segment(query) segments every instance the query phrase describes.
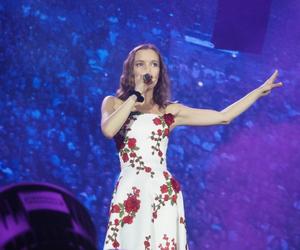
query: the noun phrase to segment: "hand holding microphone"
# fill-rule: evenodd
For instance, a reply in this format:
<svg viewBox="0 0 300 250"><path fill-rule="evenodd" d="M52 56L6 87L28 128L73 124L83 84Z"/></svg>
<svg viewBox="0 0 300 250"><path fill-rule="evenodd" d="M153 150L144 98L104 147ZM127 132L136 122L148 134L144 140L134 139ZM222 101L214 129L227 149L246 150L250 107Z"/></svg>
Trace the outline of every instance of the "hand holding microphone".
<svg viewBox="0 0 300 250"><path fill-rule="evenodd" d="M146 85L148 85L148 86L152 84L152 76L149 74L147 73L143 75L136 76L135 81L136 84L135 89L130 91L130 95L133 94L134 94L138 97L137 102L137 103L143 103L144 101L144 97L142 96L146 90L147 89ZM138 105L140 104L136 104Z"/></svg>
<svg viewBox="0 0 300 250"><path fill-rule="evenodd" d="M147 73L143 75L136 75L135 80L135 90L140 92L142 94L146 91L147 87L148 86L152 84L152 76L149 74Z"/></svg>

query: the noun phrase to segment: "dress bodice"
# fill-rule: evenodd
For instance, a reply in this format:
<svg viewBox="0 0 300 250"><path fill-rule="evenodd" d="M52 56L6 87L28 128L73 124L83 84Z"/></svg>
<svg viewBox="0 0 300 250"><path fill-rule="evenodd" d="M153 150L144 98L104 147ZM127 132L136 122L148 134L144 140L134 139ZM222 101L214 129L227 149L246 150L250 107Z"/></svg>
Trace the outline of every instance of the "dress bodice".
<svg viewBox="0 0 300 250"><path fill-rule="evenodd" d="M131 167L138 171L144 171L150 173L154 170L166 170L166 156L170 126L174 121L174 116L170 113L161 115L150 113L142 113L137 111L130 113L129 117L114 138L118 149L121 167L122 171L126 167Z"/></svg>

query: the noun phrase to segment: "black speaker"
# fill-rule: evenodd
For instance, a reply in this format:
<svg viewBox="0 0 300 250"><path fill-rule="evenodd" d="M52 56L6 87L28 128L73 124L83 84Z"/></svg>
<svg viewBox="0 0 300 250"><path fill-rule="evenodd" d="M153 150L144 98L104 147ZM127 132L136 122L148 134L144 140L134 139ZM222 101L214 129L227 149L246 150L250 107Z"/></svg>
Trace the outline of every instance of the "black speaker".
<svg viewBox="0 0 300 250"><path fill-rule="evenodd" d="M21 183L5 187L0 190L0 249L3 250L61 250L96 250L97 240L95 227L87 211L75 197L69 192L60 187L47 183Z"/></svg>
<svg viewBox="0 0 300 250"><path fill-rule="evenodd" d="M262 49L268 21L271 5L271 0L253 0L249 1L237 0L218 0L217 14L213 32L212 41L216 48L254 53L260 53Z"/></svg>

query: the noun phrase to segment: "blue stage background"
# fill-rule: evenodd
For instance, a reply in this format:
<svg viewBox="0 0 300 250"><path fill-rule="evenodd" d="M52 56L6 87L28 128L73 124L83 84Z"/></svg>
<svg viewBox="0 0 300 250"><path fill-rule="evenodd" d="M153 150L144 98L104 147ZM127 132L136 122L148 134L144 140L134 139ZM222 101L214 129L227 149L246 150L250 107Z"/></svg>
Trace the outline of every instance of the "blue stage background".
<svg viewBox="0 0 300 250"><path fill-rule="evenodd" d="M300 249L300 119L299 80L300 60L299 1L273 1L262 53L258 54L216 49L211 46L211 42L218 1L101 1L97 0L35 1L6 1L0 2L1 33L0 48L1 71L0 106L0 186L26 181L43 181L53 183L69 189L88 209L97 228L99 239L99 249L102 249L108 218L109 206L115 182L120 170L117 152L113 141L105 138L100 131L100 106L104 96L114 94L117 88L123 62L130 50L137 45L146 42L154 43L161 51L167 64L172 86L172 99L193 107L221 110L260 85L277 68L284 86L259 100L247 111L227 125L204 127L178 127L171 134L168 152L168 167L181 184L185 201L187 228L190 249Z"/></svg>

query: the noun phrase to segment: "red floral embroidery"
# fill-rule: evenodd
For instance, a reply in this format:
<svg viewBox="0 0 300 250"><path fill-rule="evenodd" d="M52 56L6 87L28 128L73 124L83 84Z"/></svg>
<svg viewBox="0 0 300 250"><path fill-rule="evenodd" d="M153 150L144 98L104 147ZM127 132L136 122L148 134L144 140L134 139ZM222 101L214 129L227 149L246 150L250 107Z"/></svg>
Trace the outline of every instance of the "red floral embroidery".
<svg viewBox="0 0 300 250"><path fill-rule="evenodd" d="M169 236L168 238L166 234L164 234L163 240L167 241L164 244L165 246L161 245L163 244L158 244L160 245L158 246L160 250L177 250L177 245L174 238L173 237L171 241L169 241Z"/></svg>
<svg viewBox="0 0 300 250"><path fill-rule="evenodd" d="M181 190L180 185L168 172L164 171L163 170L163 174L166 180L166 183L160 186L160 191L161 193L155 197L155 201L152 205L153 210L152 215L152 223L157 218L157 214L158 210L168 202L171 202L172 207L175 203L177 203L178 194Z"/></svg>
<svg viewBox="0 0 300 250"><path fill-rule="evenodd" d="M168 192L168 186L164 184L164 186L163 184L160 188L162 193L164 193Z"/></svg>
<svg viewBox="0 0 300 250"><path fill-rule="evenodd" d="M163 123L162 122L160 118L154 118L153 121L155 125L159 125Z"/></svg>
<svg viewBox="0 0 300 250"><path fill-rule="evenodd" d="M140 204L141 202L138 198L140 195L140 191L137 187L132 187L133 192L128 194L128 198L122 203L115 204L111 204L110 215L110 217L112 213L118 214L118 218L112 219L111 217L111 219L108 224L108 231L110 230L111 231L110 235L108 232L108 240L104 243L108 245L110 241L111 241L114 248L120 247L119 246L119 242L117 241L119 229L119 227L123 227L126 224L132 224L137 212L140 208Z"/></svg>
<svg viewBox="0 0 300 250"><path fill-rule="evenodd" d="M116 248L118 248L120 245L118 241L116 239L113 243L113 247Z"/></svg>
<svg viewBox="0 0 300 250"><path fill-rule="evenodd" d="M161 125L161 128L157 129L156 131L152 131L151 134L151 140L152 140L156 143L150 147L153 149L152 154L153 156L156 151L161 160L160 163L162 164L164 160L163 153L160 148L161 143L162 139L169 136L169 129L170 125L174 122L174 116L170 113L166 114L162 115L164 116L160 116L153 119L153 123L158 126L159 125Z"/></svg>
<svg viewBox="0 0 300 250"><path fill-rule="evenodd" d="M127 162L129 159L128 154L127 153L123 153L122 156L122 158L123 162Z"/></svg>
<svg viewBox="0 0 300 250"><path fill-rule="evenodd" d="M169 195L166 194L164 197L164 201L168 201L169 199Z"/></svg>
<svg viewBox="0 0 300 250"><path fill-rule="evenodd" d="M118 150L119 151L125 147L125 143L124 142L125 138L125 134L132 129L130 127L129 125L131 122L137 119L136 117L130 115L119 131L114 137L115 142Z"/></svg>
<svg viewBox="0 0 300 250"><path fill-rule="evenodd" d="M172 187L177 194L180 190L180 184L173 178L171 178L171 183Z"/></svg>
<svg viewBox="0 0 300 250"><path fill-rule="evenodd" d="M145 237L146 239L144 242L145 250L151 250L150 246L151 248L151 246L149 241L151 237L151 235Z"/></svg>
<svg viewBox="0 0 300 250"><path fill-rule="evenodd" d="M149 167L145 167L145 170L147 173L151 172L151 168Z"/></svg>
<svg viewBox="0 0 300 250"><path fill-rule="evenodd" d="M120 212L120 208L119 205L113 205L111 211L111 213L119 213Z"/></svg>
<svg viewBox="0 0 300 250"><path fill-rule="evenodd" d="M166 180L167 178L168 180L169 174L169 173L165 171L164 170L163 174Z"/></svg>
<svg viewBox="0 0 300 250"><path fill-rule="evenodd" d="M153 219L154 219L158 218L157 217L157 211L155 211L152 213ZM155 220L152 220L152 221L153 222Z"/></svg>
<svg viewBox="0 0 300 250"><path fill-rule="evenodd" d="M140 174L138 173L142 170L146 172L146 173L150 173L152 178L153 178L154 174L155 174L154 171L152 171L151 167L145 166L144 162L142 161L142 157L140 156L138 156L137 152L139 149L140 148L136 146L136 142L137 142L135 138L131 138L125 137L124 142L124 147L120 149L120 154L123 161L125 163L129 161L132 168L136 168L137 170L136 174Z"/></svg>
<svg viewBox="0 0 300 250"><path fill-rule="evenodd" d="M133 217L128 215L126 216L122 219L123 224L127 224L125 223L130 224L131 224L133 220Z"/></svg>
<svg viewBox="0 0 300 250"><path fill-rule="evenodd" d="M138 155L139 147L137 147L137 142L136 138L126 136L126 133L131 130L128 126L131 120L136 120L136 117L130 115L128 119L118 133L114 138L122 160L125 163L129 161L131 167L136 169L137 170L136 174L140 174L140 171L144 171L145 173L149 173L153 179L155 172L151 170L153 169L151 167L147 166L145 166L144 161L143 161L141 156Z"/></svg>
<svg viewBox="0 0 300 250"><path fill-rule="evenodd" d="M168 137L169 135L169 129L167 127L164 131L164 137Z"/></svg>
<svg viewBox="0 0 300 250"><path fill-rule="evenodd" d="M125 208L126 212L130 213L131 212L137 212L140 206L140 201L135 197L137 196L130 196L124 203Z"/></svg>
<svg viewBox="0 0 300 250"><path fill-rule="evenodd" d="M171 199L173 204L176 203L177 199L177 195L175 194L171 196L173 197Z"/></svg>
<svg viewBox="0 0 300 250"><path fill-rule="evenodd" d="M131 155L129 156L133 158L137 156L136 153L132 152L129 154Z"/></svg>
<svg viewBox="0 0 300 250"><path fill-rule="evenodd" d="M129 155L131 158L135 158L137 156L135 151L138 151L139 149L140 148L136 146L136 139L134 138L130 138L127 136L125 136L122 144L121 144L122 146L119 151L120 151L121 156L123 161L126 162L129 160Z"/></svg>
<svg viewBox="0 0 300 250"><path fill-rule="evenodd" d="M165 121L168 126L169 127L173 122L174 124L174 115L170 113L166 113L168 114L164 114L163 117Z"/></svg>
<svg viewBox="0 0 300 250"><path fill-rule="evenodd" d="M134 138L129 138L128 141L128 147L131 149L136 147L136 139Z"/></svg>

